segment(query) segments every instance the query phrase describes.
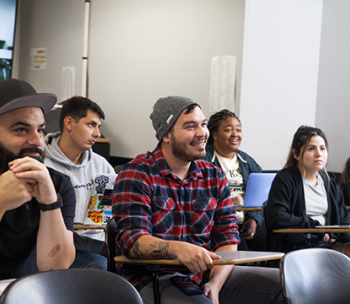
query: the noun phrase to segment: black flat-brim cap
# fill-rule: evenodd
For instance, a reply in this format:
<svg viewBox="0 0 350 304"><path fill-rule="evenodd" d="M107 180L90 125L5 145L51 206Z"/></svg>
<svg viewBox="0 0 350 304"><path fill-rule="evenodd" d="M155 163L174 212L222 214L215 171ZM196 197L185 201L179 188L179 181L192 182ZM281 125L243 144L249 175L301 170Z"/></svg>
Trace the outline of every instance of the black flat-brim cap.
<svg viewBox="0 0 350 304"><path fill-rule="evenodd" d="M48 93L42 93L38 94L34 88L28 83L24 81L15 79L9 79L7 80L0 81L0 115L19 108L28 107L38 107L42 109L44 113L49 112L56 103L57 99L56 95Z"/></svg>

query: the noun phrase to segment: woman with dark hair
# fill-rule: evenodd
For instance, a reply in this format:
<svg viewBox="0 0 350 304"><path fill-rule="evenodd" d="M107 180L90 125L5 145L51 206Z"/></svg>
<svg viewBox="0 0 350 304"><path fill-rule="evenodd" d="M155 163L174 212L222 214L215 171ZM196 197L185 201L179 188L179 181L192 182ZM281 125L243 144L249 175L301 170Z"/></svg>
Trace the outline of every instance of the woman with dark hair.
<svg viewBox="0 0 350 304"><path fill-rule="evenodd" d="M243 205L244 196L248 180L249 173L262 172L260 166L247 154L238 149L241 143L243 136L241 123L238 117L232 112L225 109L211 116L208 123L208 127L210 134L206 149L207 153L204 159L211 162L224 171L231 191L231 195L234 205ZM241 242L238 248L240 250L265 250L265 245L266 241L264 225L262 223L262 216L260 211L254 212L243 212L241 211L236 213L241 235Z"/></svg>
<svg viewBox="0 0 350 304"><path fill-rule="evenodd" d="M345 235L335 234L314 234L308 240L304 234L273 234L271 230L283 228L312 228L316 226L350 224L350 215L343 202L343 196L335 181L329 177L325 169L328 157L328 143L325 135L320 129L301 125L295 133L290 150L286 165L277 175L273 181L266 207L266 215L268 242L267 246L269 250L286 252L307 247L317 247L332 248L336 241L347 242Z"/></svg>
<svg viewBox="0 0 350 304"><path fill-rule="evenodd" d="M350 157L349 157L346 162L344 168L344 169L340 177L340 179L339 186L343 194L344 198L344 202L346 206L350 206Z"/></svg>

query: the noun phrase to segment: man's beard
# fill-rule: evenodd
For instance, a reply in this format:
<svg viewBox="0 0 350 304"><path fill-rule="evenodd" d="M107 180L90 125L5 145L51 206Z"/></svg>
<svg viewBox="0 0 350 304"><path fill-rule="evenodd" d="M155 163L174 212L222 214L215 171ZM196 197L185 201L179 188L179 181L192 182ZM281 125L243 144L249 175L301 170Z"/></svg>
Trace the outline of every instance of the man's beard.
<svg viewBox="0 0 350 304"><path fill-rule="evenodd" d="M203 158L206 154L205 149L203 152L199 152L195 154L190 154L190 150L188 150L186 144L182 143L183 142L178 141L174 134L174 132L171 132L172 137L171 146L173 155L179 159L186 162L190 162Z"/></svg>
<svg viewBox="0 0 350 304"><path fill-rule="evenodd" d="M1 174L5 172L9 169L9 167L8 163L16 159L21 158L26 156L25 154L29 152L35 152L39 154L39 156L35 157L33 156L29 156L41 162L42 164L44 161L44 154L43 150L39 147L33 147L25 148L21 149L21 150L17 156L14 152L13 152L7 148L6 148L4 144L0 141L0 174Z"/></svg>

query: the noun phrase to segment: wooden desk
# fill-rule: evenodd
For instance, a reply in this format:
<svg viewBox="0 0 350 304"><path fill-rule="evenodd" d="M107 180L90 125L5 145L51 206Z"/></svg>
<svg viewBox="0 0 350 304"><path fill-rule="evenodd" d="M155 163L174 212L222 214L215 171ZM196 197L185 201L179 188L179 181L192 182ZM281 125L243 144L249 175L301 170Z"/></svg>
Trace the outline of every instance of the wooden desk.
<svg viewBox="0 0 350 304"><path fill-rule="evenodd" d="M350 227L348 228L329 228L326 227L322 228L291 228L277 229L273 230L273 233L303 233L308 234L327 233L350 233Z"/></svg>
<svg viewBox="0 0 350 304"><path fill-rule="evenodd" d="M97 138L96 141L98 143L110 143L111 141L111 139L109 138Z"/></svg>
<svg viewBox="0 0 350 304"><path fill-rule="evenodd" d="M223 251L221 252L217 252L215 253L221 256L221 260L213 260L213 265L224 265L243 264L253 262L265 261L279 259L285 254L281 252L265 252L243 251ZM152 274L153 285L154 299L154 304L160 304L160 298L158 280L158 276L157 272L159 269L159 265L180 266L184 266L179 260L171 259L129 259L123 256L117 256L114 261L125 263L125 265L131 265L135 266L135 269L142 267L142 266L147 267L147 271Z"/></svg>
<svg viewBox="0 0 350 304"><path fill-rule="evenodd" d="M74 230L90 229L103 229L103 231L106 227L107 226L97 225L99 226L95 225L74 225Z"/></svg>
<svg viewBox="0 0 350 304"><path fill-rule="evenodd" d="M213 260L213 265L234 265L264 261L274 260L282 258L285 254L281 252L271 252L249 251L224 251L222 252L217 252L215 253L221 256L221 260ZM129 259L123 256L118 256L114 258L116 262L128 263L141 264L156 264L161 265L184 266L179 260L171 259Z"/></svg>
<svg viewBox="0 0 350 304"><path fill-rule="evenodd" d="M235 207L233 208L237 211L261 211L262 209L262 207L245 207L241 206L243 207Z"/></svg>
<svg viewBox="0 0 350 304"><path fill-rule="evenodd" d="M346 206L347 209L350 210L350 206Z"/></svg>

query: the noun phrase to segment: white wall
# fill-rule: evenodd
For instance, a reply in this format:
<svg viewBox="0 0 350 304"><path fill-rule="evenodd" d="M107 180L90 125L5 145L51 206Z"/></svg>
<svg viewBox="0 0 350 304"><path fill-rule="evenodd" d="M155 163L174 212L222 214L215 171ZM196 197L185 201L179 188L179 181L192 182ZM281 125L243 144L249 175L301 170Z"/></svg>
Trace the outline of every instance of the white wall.
<svg viewBox="0 0 350 304"><path fill-rule="evenodd" d="M242 99L240 115L243 123L244 138L242 149L253 156L266 169L278 169L283 166L293 134L300 124L316 125L325 131L330 143L330 170L340 171L349 153L349 141L346 136L349 125L348 114L350 90L348 84L350 66L349 17L350 7L349 0L246 0L234 0L211 1L207 0L148 0L147 5L141 0L92 0L91 15L90 66L90 97L102 105L108 115L101 132L112 138L112 156L131 157L154 147L156 141L149 117L154 101L160 96L170 94L183 94L194 98L202 104L206 115L210 115L208 108L210 57L220 54L238 54L237 100ZM61 70L63 66L76 66L76 94L80 93L81 65L84 1L20 0L20 22L17 26L14 75L30 82L41 92L53 92L60 97L61 83ZM48 65L46 71L30 71L30 48L46 47L48 51ZM243 47L243 25L245 21L242 87L240 92L240 76ZM182 35L190 26L192 30Z"/></svg>
<svg viewBox="0 0 350 304"><path fill-rule="evenodd" d="M103 135L112 139L111 155L122 157L133 157L148 150L153 150L157 143L149 116L157 99L169 95L180 95L190 97L200 103L206 115L209 115L209 90L211 57L223 55L236 55L238 59L237 100L239 95L243 42L244 8L245 0L128 0L101 0L92 1L89 64L89 97L99 103L106 112L107 117L102 126Z"/></svg>
<svg viewBox="0 0 350 304"><path fill-rule="evenodd" d="M329 141L329 170L334 171L341 172L346 160L350 155L350 142L349 138L350 122L350 39L350 1L346 0L324 0L324 7L320 59L320 65L316 125L324 131Z"/></svg>
<svg viewBox="0 0 350 304"><path fill-rule="evenodd" d="M61 85L62 67L67 66L72 66L76 68L75 94L80 94L81 90L81 70L83 34L84 6L84 1L60 0L61 1L46 0L21 0L19 4L20 16L20 32L16 31L20 36L20 50L16 49L19 54L19 59L14 62L16 69L18 68L18 77L29 82L35 87L38 92L47 92L56 94L61 102ZM30 52L32 48L47 48L47 66L46 70L31 70Z"/></svg>
<svg viewBox="0 0 350 304"><path fill-rule="evenodd" d="M314 126L316 117L316 105L322 12L323 2L319 0L246 0L246 7L241 96L241 112L240 116L243 126L244 139L241 149L249 154L266 170L281 169L285 163L293 135L299 126L303 124Z"/></svg>
<svg viewBox="0 0 350 304"><path fill-rule="evenodd" d="M91 0L91 11L89 51L89 92L88 97L97 102L106 111L106 119L103 123L101 130L104 136L111 138L111 156L132 157L155 147L156 140L149 116L154 103L159 97L174 94L191 97L201 104L206 115L209 115L209 86L211 57L221 55L237 55L237 84L236 98L240 99L240 80L242 60L244 15L245 0ZM59 0L24 0L20 2L21 22L19 66L18 77L31 83L38 91L55 93L61 102L61 74L63 66L76 66L76 93L80 95L84 5L84 1ZM47 69L43 71L30 71L30 49L44 47L48 49Z"/></svg>

